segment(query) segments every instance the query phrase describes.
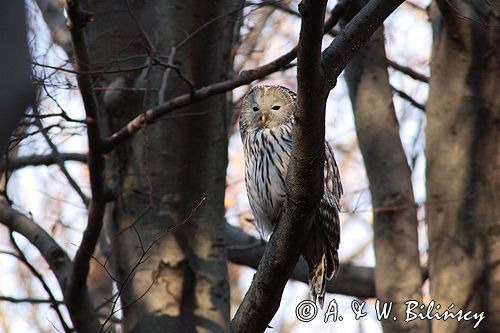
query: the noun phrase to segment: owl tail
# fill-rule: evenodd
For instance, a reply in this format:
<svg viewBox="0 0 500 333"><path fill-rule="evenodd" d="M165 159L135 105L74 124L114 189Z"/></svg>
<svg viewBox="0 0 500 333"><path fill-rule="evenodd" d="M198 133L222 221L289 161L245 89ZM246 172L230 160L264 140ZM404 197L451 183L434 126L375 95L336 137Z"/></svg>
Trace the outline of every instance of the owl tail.
<svg viewBox="0 0 500 333"><path fill-rule="evenodd" d="M332 279L338 265L337 252L330 247L319 226L313 225L311 232L311 236L308 243L306 244L303 255L309 267L309 275L308 280L312 299L315 303L317 301L321 308L323 308L326 283L326 281Z"/></svg>

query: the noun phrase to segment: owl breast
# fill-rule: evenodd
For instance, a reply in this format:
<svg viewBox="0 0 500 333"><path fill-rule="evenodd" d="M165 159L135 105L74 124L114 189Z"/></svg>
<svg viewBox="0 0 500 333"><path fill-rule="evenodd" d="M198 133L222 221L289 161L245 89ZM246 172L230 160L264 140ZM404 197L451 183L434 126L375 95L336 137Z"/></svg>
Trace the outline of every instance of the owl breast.
<svg viewBox="0 0 500 333"><path fill-rule="evenodd" d="M260 230L266 234L270 232L280 216L285 198L285 179L290 157L291 147L291 132L289 126L285 124L280 126L252 131L243 137L245 154L245 176L247 192L250 205L254 214L255 219Z"/></svg>

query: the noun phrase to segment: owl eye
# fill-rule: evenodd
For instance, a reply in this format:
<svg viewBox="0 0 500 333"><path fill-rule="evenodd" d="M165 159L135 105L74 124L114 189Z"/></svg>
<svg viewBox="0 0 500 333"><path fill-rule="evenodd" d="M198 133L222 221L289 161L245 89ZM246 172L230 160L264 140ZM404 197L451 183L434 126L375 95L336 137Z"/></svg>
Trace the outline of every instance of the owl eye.
<svg viewBox="0 0 500 333"><path fill-rule="evenodd" d="M253 109L253 111L257 112L258 110L259 112L259 108L256 106L254 106Z"/></svg>
<svg viewBox="0 0 500 333"><path fill-rule="evenodd" d="M275 110L279 110L281 106L279 105L275 105L277 106L273 106L272 109Z"/></svg>

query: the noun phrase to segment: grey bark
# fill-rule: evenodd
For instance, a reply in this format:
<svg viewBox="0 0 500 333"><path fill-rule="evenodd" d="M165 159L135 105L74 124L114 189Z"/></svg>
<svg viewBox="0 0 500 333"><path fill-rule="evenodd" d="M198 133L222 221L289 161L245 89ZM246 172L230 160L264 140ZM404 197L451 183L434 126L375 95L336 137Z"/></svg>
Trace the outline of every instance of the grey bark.
<svg viewBox="0 0 500 333"><path fill-rule="evenodd" d="M455 309L464 309L484 313L486 318L474 332L500 332L500 219L500 90L498 68L500 58L498 33L500 6L499 2L452 1L437 1L432 5L431 16L434 33L433 56L431 66L430 94L427 106L426 148L427 166L426 171L427 193L426 213L429 230L429 262L431 297L445 308L453 302ZM432 320L433 332L471 332L476 321Z"/></svg>
<svg viewBox="0 0 500 333"><path fill-rule="evenodd" d="M227 161L226 113L229 97L223 94L191 105L149 127L119 146L110 155L111 169L107 172L117 195L112 208L107 214L107 234L111 240L113 265L121 293L125 332L224 332L229 319L229 294L224 233L224 210L225 172ZM179 66L184 75L195 84L195 88L226 79L232 75L232 48L242 2L229 0L214 2L178 1L128 2L116 2L86 1L86 8L95 12L95 22L88 26L89 47L93 62L106 61L129 57L122 65L142 65L149 59L146 55L174 55L174 59L164 60ZM167 99L190 91L185 83L173 70L165 84L164 69L157 65L143 71L96 79L100 85L116 88L101 97L111 132L115 131L141 112L158 104L160 93ZM180 46L181 41L199 28L198 32ZM166 92L159 92L161 86L166 87Z"/></svg>
<svg viewBox="0 0 500 333"><path fill-rule="evenodd" d="M346 69L345 75L348 85L355 117L356 130L369 181L373 207L378 208L373 212L374 224L374 244L376 257L375 278L377 298L384 302L393 302L393 312L388 319L381 322L386 332L428 332L428 323L420 320L405 322L405 301L412 300L422 301L422 280L420 271L417 228L418 224L411 180L411 174L399 134L399 127L392 99L392 90L389 83L384 45L383 26L372 35L371 40L353 59ZM392 320L394 315L398 320Z"/></svg>

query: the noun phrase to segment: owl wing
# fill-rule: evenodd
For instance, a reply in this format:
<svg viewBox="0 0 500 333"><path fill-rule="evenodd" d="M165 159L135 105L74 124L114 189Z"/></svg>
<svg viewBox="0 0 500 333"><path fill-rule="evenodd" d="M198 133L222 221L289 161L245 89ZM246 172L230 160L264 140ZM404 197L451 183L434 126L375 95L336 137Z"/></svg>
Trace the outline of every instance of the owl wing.
<svg viewBox="0 0 500 333"><path fill-rule="evenodd" d="M339 219L340 205L340 198L342 194L342 187L338 168L335 160L333 151L330 145L325 140L325 155L324 178L324 192L323 197L320 203L317 215L317 220L322 228L324 236L327 241L325 245L326 249L326 254L327 264L326 275L327 279L331 279L338 271L339 266L338 251L340 240L340 223Z"/></svg>
<svg viewBox="0 0 500 333"><path fill-rule="evenodd" d="M332 149L326 141L325 143L324 189L324 195L320 202L317 214L313 223L309 238L303 250L303 255L309 266L309 282L310 290L313 300L317 300L322 308L323 306L326 282L336 274L339 266L338 251L340 240L340 229L339 216L340 206L339 202L342 190L338 168L335 161Z"/></svg>

